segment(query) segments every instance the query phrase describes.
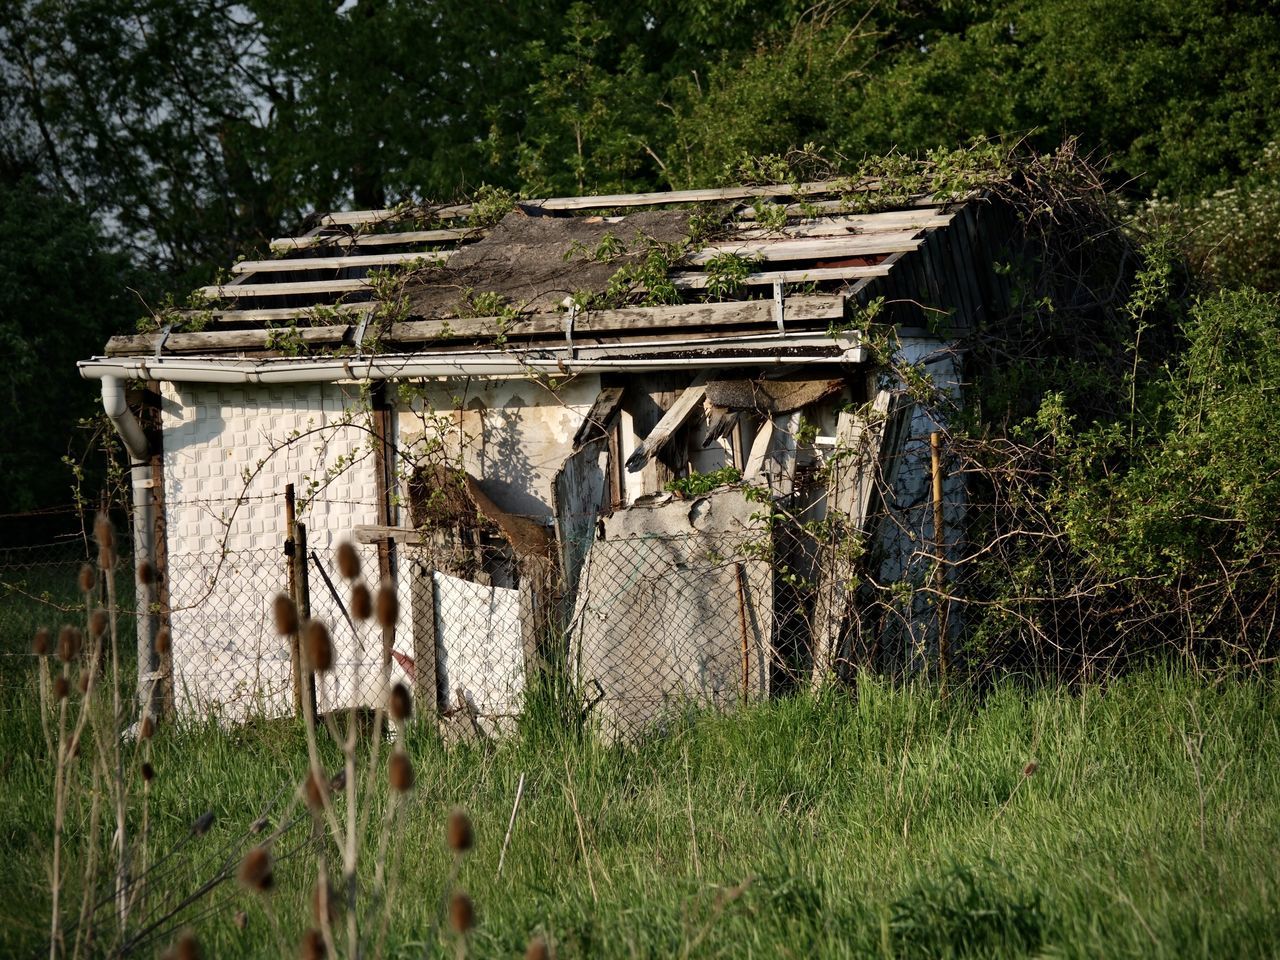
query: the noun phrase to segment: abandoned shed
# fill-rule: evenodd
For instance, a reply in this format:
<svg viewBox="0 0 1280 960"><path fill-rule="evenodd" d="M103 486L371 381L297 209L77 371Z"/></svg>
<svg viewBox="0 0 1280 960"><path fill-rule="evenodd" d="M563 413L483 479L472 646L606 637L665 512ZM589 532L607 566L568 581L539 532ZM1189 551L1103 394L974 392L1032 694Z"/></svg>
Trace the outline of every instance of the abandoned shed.
<svg viewBox="0 0 1280 960"><path fill-rule="evenodd" d="M313 692L321 709L374 700L389 672L412 686L420 709L485 732L509 723L539 675L566 676L595 724L617 734L643 728L682 703L732 705L823 676L861 658L918 660L956 629L915 594L893 624L859 615L858 578L889 582L933 576L951 543L934 518L957 528L964 484L951 477L935 492L929 452L936 416L912 405L871 340L891 327L895 357L920 369L940 393L959 397L962 370L950 343L1007 296L995 272L999 213L979 198L913 197L889 204L872 185L831 182L524 201L491 218L466 204L329 214L303 235L273 242L271 258L235 263L231 282L204 289L194 308L158 318L156 331L114 338L80 370L101 383L103 403L132 457L135 555L153 559L160 579L138 589L139 689L175 711L237 716L292 712L305 686L297 641L275 635L272 598L289 590L331 626L338 655ZM393 630L354 616L331 558L335 545L358 541L367 580L393 584L401 602Z"/></svg>

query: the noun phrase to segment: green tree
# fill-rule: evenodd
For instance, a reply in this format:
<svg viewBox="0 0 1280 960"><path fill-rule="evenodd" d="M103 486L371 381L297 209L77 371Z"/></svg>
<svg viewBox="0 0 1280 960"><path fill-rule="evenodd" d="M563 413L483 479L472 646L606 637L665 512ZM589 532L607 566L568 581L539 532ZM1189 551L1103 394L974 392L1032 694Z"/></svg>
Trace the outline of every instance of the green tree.
<svg viewBox="0 0 1280 960"><path fill-rule="evenodd" d="M140 308L128 288L134 275L127 257L110 249L85 209L53 194L29 176L0 183L0 340L6 356L6 415L0 419L0 480L5 484L6 512L69 503L71 478L60 465L62 455L81 456L87 438L74 429L78 420L95 412L95 394L78 375L76 361L101 350L109 334L126 326Z"/></svg>

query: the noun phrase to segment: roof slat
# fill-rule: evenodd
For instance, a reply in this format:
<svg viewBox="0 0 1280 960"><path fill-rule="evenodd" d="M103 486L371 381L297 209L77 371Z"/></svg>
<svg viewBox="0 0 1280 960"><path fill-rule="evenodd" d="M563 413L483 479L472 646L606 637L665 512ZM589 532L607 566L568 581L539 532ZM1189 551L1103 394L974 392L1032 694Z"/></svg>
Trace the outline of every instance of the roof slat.
<svg viewBox="0 0 1280 960"><path fill-rule="evenodd" d="M242 261L235 264L232 269L233 274L243 274L344 269L409 264L417 261L442 262L451 257L454 251L425 251L405 253L389 253L360 256L279 258L270 260Z"/></svg>
<svg viewBox="0 0 1280 960"><path fill-rule="evenodd" d="M210 299L228 299L240 297L249 297L341 293L368 289L372 282L366 278L317 281L308 281L256 284L234 284L205 286L198 289L198 293Z"/></svg>
<svg viewBox="0 0 1280 960"><path fill-rule="evenodd" d="M346 247L364 247L457 241L482 238L487 232L485 228L445 228L433 230L412 231L372 234L323 234L272 239L270 246L273 250L306 249L325 246Z"/></svg>
<svg viewBox="0 0 1280 960"><path fill-rule="evenodd" d="M732 255L769 261L781 261L832 257L877 255L916 249L921 243L920 230L908 229L889 233L853 234L845 237L791 240L785 238L724 243L706 246L687 257L683 262L694 265L705 265L719 256Z"/></svg>
<svg viewBox="0 0 1280 960"><path fill-rule="evenodd" d="M322 226L349 226L394 221L425 215L435 219L455 219L468 216L472 213L472 204L455 204L436 207L413 207L402 209L397 208L330 212L321 217Z"/></svg>
<svg viewBox="0 0 1280 960"><path fill-rule="evenodd" d="M856 279L888 275L889 267L886 263L866 266L800 269L751 273L740 281L745 286L771 285L777 283L800 283ZM672 274L672 279L677 289L705 289L709 281L708 274L695 272Z"/></svg>
<svg viewBox="0 0 1280 960"><path fill-rule="evenodd" d="M705 329L709 338L722 336L725 327L775 326L773 299L749 301L674 305L585 312L578 317L574 326L575 344L605 335L614 338L651 335L653 330L683 330L682 336L695 336ZM385 343L441 343L497 339L518 340L535 339L564 344L564 316L562 312L533 314L511 321L495 317L395 322L379 339ZM172 333L162 341L165 353L190 353L266 349L280 330L260 329ZM786 298L785 307L787 322L798 329L810 324L825 329L831 321L845 316L845 297L838 295L811 295ZM161 341L162 334L116 336L108 342L108 355L151 354ZM339 323L315 327L297 327L296 334L306 344L319 345L344 342L356 325Z"/></svg>

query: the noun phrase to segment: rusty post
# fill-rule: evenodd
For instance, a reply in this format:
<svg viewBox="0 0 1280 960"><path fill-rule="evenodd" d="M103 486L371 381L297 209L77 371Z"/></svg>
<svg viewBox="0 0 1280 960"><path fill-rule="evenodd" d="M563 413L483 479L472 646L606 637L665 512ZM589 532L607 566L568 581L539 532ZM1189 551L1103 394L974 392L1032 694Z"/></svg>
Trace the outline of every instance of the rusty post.
<svg viewBox="0 0 1280 960"><path fill-rule="evenodd" d="M286 591L289 598L297 604L297 594L294 558L296 550L294 539L294 525L296 520L295 486L291 483L286 485L284 495L285 502L284 551L286 562ZM296 629L290 636L290 667L292 682L292 693L293 707L297 715L302 716L302 669L300 653L300 633Z"/></svg>
<svg viewBox="0 0 1280 960"><path fill-rule="evenodd" d="M742 696L743 704L747 704L749 699L750 680L749 647L744 589L745 574L742 562L735 563L741 639Z"/></svg>
<svg viewBox="0 0 1280 960"><path fill-rule="evenodd" d="M949 667L949 639L947 635L947 616L945 594L946 539L944 513L944 494L941 433L935 430L930 436L932 479L934 542L936 556L934 574L935 600L937 611L938 635L938 656L939 676L942 683L946 683Z"/></svg>
<svg viewBox="0 0 1280 960"><path fill-rule="evenodd" d="M292 527L292 551L293 599L296 606L299 632L311 616L309 591L307 531L305 523L294 520ZM292 639L293 660L298 666L295 675L295 703L301 706L303 697L308 697L311 704L315 706L315 687L314 674L304 666L301 654L301 632Z"/></svg>

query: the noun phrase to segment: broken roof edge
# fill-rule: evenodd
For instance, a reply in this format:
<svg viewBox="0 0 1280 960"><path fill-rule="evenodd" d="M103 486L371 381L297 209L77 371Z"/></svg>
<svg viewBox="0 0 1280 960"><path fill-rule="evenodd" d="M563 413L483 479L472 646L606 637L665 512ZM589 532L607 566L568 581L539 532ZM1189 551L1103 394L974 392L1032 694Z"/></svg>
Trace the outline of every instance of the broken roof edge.
<svg viewBox="0 0 1280 960"><path fill-rule="evenodd" d="M173 382L243 384L350 382L423 378L479 377L495 379L524 379L608 371L636 372L725 367L764 367L800 364L855 365L865 363L870 355L857 330L833 338L824 333L806 337L791 334L783 343L774 338L732 343L720 341L709 347L637 356L636 345L627 346L627 355L572 356L565 350L542 350L523 355L508 351L489 351L466 354L384 354L328 358L320 361L309 358L230 359L224 356L174 358L149 356L97 357L77 363L82 378L93 380L112 377Z"/></svg>
<svg viewBox="0 0 1280 960"><path fill-rule="evenodd" d="M526 210L570 213L589 210L742 200L763 197L798 197L839 193L859 193L880 190L883 180L877 177L835 177L822 180L796 183L741 184L721 187L595 195L519 199L514 202ZM389 208L326 212L313 215L321 227L348 226L385 222L408 218L425 209L440 219L452 219L471 216L475 206L471 203L434 204L425 202Z"/></svg>

